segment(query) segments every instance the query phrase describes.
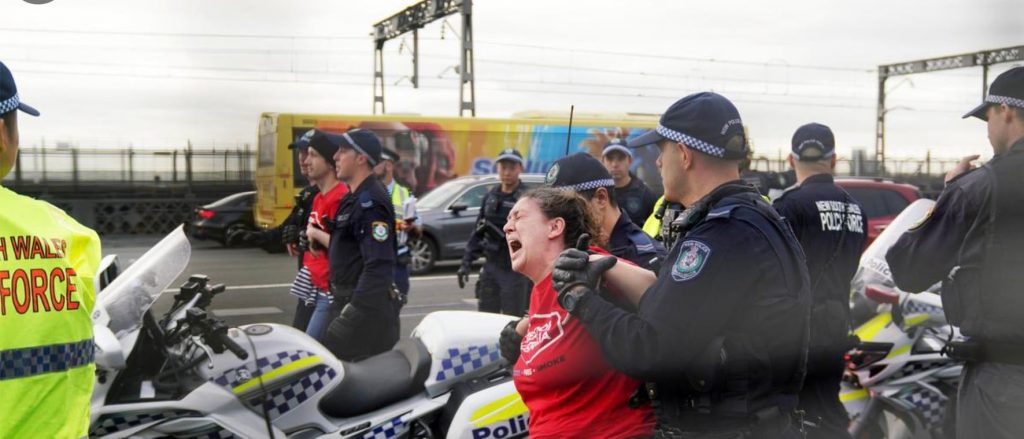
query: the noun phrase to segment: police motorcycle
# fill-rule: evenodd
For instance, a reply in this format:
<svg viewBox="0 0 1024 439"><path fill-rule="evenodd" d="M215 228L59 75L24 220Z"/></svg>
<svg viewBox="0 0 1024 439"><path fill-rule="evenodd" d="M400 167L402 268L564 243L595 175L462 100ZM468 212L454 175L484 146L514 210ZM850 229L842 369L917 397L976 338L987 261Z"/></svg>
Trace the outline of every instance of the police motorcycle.
<svg viewBox="0 0 1024 439"><path fill-rule="evenodd" d="M903 233L924 218L935 201L918 200L903 211L863 254L860 265L852 283L857 294L877 305L877 314L854 330L861 342L845 356L846 368L840 387L840 398L851 418L849 430L854 438L942 438L944 432L955 432L955 399L963 363L945 356L944 347L949 341L960 339L960 331L946 322L937 286L917 294L902 293L895 286L884 254Z"/></svg>
<svg viewBox="0 0 1024 439"><path fill-rule="evenodd" d="M526 436L528 413L499 355L498 334L511 318L495 314L446 310L429 314L407 339L400 341L394 349L356 363L342 362L316 341L290 326L266 323L229 327L206 311L214 298L225 290L224 285L211 285L207 277L195 274L182 284L169 311L158 320L151 307L187 265L191 251L189 242L179 227L118 276L99 293L94 312L96 380L92 401L90 437L119 438L316 438L506 438Z"/></svg>

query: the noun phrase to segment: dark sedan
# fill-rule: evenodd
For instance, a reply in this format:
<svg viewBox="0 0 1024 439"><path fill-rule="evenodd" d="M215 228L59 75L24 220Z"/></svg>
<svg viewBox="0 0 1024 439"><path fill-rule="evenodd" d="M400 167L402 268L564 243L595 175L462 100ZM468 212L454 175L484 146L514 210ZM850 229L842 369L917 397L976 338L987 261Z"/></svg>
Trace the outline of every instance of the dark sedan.
<svg viewBox="0 0 1024 439"><path fill-rule="evenodd" d="M423 237L409 241L412 254L411 271L415 274L422 274L430 271L439 260L459 259L463 256L466 243L474 229L484 195L499 184L498 176L491 174L462 177L448 181L429 192L416 202L417 214L423 221ZM521 181L528 187L535 187L543 184L544 174L521 174Z"/></svg>
<svg viewBox="0 0 1024 439"><path fill-rule="evenodd" d="M253 207L256 197L256 191L249 191L231 195L196 209L189 230L192 236L198 239L212 239L226 245L226 237L231 233L237 230L255 230L253 215Z"/></svg>

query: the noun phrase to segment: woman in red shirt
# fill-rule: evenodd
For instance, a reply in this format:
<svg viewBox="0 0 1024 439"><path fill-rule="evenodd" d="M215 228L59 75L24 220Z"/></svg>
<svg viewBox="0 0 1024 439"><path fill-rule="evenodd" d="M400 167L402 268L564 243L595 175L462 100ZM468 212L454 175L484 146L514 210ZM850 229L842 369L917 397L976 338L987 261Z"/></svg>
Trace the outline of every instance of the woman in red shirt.
<svg viewBox="0 0 1024 439"><path fill-rule="evenodd" d="M612 368L604 359L598 345L579 321L573 319L557 304L557 293L552 286L552 270L554 261L563 250L575 244L581 235L599 230L596 219L590 214L585 200L574 192L542 187L525 194L511 210L505 230L514 270L530 278L534 282L528 316L519 323L518 332L523 336L520 346L520 354L512 372L515 385L529 411L529 433L531 438L630 438L651 436L655 420L649 404L632 409L628 402L641 383ZM653 277L652 273L621 262L615 266L621 270L639 269L636 275Z"/></svg>

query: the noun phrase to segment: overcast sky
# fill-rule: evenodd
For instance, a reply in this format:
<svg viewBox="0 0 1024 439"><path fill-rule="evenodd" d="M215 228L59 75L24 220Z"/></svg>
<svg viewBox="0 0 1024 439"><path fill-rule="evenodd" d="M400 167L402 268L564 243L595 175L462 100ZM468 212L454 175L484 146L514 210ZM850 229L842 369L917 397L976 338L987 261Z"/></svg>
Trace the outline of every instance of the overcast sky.
<svg viewBox="0 0 1024 439"><path fill-rule="evenodd" d="M580 113L629 112L660 113L675 100L694 91L715 90L735 101L758 153L775 156L800 124L815 121L831 125L843 155L856 146L873 151L878 65L1024 44L1024 2L1019 0L822 2L805 0L781 2L759 1L479 1L474 4L478 116L503 117L525 110L567 111L572 103ZM68 142L82 146L171 147L192 140L197 146L254 144L258 115L263 111L368 114L372 111L372 24L415 2L408 0L345 1L329 0L147 0L56 0L43 6L8 0L0 8L0 58L14 71L23 100L42 110L42 118L21 118L22 146ZM981 68L970 68L889 80L888 156L957 156L974 152L990 155L984 123L959 117L981 100ZM387 110L454 117L458 107L457 75L459 18L451 17L447 25L437 22L420 31L422 89L414 90L404 77L411 73L411 58L398 39L386 44ZM992 67L990 79L994 76L1017 63Z"/></svg>

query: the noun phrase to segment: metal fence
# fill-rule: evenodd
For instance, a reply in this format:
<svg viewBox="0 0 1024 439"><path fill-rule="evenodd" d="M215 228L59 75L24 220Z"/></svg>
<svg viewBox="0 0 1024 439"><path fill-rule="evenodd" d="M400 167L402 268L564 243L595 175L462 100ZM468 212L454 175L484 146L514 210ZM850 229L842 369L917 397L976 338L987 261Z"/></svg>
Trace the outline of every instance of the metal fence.
<svg viewBox="0 0 1024 439"><path fill-rule="evenodd" d="M231 182L252 181L255 174L255 153L247 147L221 150L188 148L155 150L145 149L24 148L20 150L14 171L5 178L15 184L59 182L67 183L96 182L137 184L154 183Z"/></svg>

